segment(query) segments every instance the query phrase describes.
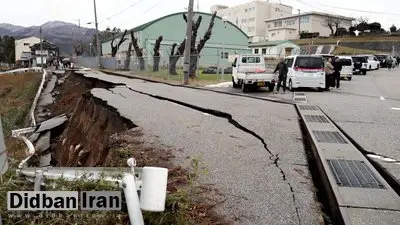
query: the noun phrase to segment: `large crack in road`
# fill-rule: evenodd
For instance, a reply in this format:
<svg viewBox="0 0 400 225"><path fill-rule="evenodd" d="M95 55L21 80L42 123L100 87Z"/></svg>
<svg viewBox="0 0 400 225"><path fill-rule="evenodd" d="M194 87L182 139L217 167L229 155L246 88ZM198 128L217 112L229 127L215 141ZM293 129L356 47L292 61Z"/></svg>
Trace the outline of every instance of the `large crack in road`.
<svg viewBox="0 0 400 225"><path fill-rule="evenodd" d="M298 221L299 225L301 224L301 220L299 212L299 209L296 204L296 198L294 189L290 182L287 179L284 170L280 167L279 163L280 157L279 159L279 154L275 154L269 149L267 144L263 138L255 132L247 128L234 119L232 115L228 113L216 110L204 108L197 106L184 102L172 99L157 95L154 95L136 90L131 87L127 85L121 85L127 87L130 90L137 93L151 97L156 99L170 102L199 111L205 113L218 117L227 119L229 123L230 123L237 128L253 136L259 140L262 144L265 150L270 154L269 158L280 172L282 176L283 181L286 181L290 191L292 195L293 203ZM108 90L115 94L117 94L109 88Z"/></svg>

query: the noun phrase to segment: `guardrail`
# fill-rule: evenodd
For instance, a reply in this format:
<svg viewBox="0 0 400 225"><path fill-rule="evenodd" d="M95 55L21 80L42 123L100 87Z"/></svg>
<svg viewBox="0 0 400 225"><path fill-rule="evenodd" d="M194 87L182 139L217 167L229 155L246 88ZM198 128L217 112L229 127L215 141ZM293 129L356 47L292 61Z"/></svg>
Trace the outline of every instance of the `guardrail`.
<svg viewBox="0 0 400 225"><path fill-rule="evenodd" d="M31 121L31 125L36 126L36 122L34 113L36 108L36 106L40 96L43 89L44 84L47 73L46 70L43 69L43 72L42 79L41 83L37 92L31 108L30 111Z"/></svg>

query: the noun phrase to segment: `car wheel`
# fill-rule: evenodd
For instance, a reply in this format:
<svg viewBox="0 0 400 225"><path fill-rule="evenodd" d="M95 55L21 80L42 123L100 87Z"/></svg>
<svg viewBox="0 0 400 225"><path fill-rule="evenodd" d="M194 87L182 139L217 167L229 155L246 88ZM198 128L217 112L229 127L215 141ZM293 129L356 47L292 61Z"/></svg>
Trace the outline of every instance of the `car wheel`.
<svg viewBox="0 0 400 225"><path fill-rule="evenodd" d="M370 64L369 69L370 70L372 70L372 66Z"/></svg>
<svg viewBox="0 0 400 225"><path fill-rule="evenodd" d="M322 92L326 89L322 88L318 88L319 93L320 92Z"/></svg>
<svg viewBox="0 0 400 225"><path fill-rule="evenodd" d="M293 92L294 90L292 82L292 80L289 80L289 88L288 86L289 91Z"/></svg>
<svg viewBox="0 0 400 225"><path fill-rule="evenodd" d="M240 86L236 83L235 82L233 76L232 79L233 88L237 88Z"/></svg>
<svg viewBox="0 0 400 225"><path fill-rule="evenodd" d="M352 80L352 77L349 77L347 78L349 82L350 81Z"/></svg>
<svg viewBox="0 0 400 225"><path fill-rule="evenodd" d="M367 71L365 70L363 70L362 73L364 75L366 75Z"/></svg>

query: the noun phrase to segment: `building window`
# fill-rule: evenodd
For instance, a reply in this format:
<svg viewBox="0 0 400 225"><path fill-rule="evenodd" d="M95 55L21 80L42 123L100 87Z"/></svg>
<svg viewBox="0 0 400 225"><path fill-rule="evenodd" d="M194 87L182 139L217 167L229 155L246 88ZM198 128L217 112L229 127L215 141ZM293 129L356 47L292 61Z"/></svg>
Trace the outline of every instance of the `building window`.
<svg viewBox="0 0 400 225"><path fill-rule="evenodd" d="M221 59L228 59L228 52L221 52Z"/></svg>
<svg viewBox="0 0 400 225"><path fill-rule="evenodd" d="M245 13L249 12L248 11L248 9L245 9Z"/></svg>
<svg viewBox="0 0 400 225"><path fill-rule="evenodd" d="M251 7L251 9L250 7L248 11L250 11L248 12L255 11L255 7Z"/></svg>
<svg viewBox="0 0 400 225"><path fill-rule="evenodd" d="M246 23L247 21L247 19L242 19L241 21L242 23Z"/></svg>
<svg viewBox="0 0 400 225"><path fill-rule="evenodd" d="M274 23L274 27L281 27L282 25L282 21L275 21Z"/></svg>
<svg viewBox="0 0 400 225"><path fill-rule="evenodd" d="M255 17L251 17L253 18L249 18L249 22L255 21Z"/></svg>
<svg viewBox="0 0 400 225"><path fill-rule="evenodd" d="M300 21L302 22L300 23L309 23L309 17L301 17Z"/></svg>
<svg viewBox="0 0 400 225"><path fill-rule="evenodd" d="M266 53L266 48L263 48L262 50L262 54L265 55Z"/></svg>
<svg viewBox="0 0 400 225"><path fill-rule="evenodd" d="M269 24L268 23L267 28L270 28L272 26Z"/></svg>
<svg viewBox="0 0 400 225"><path fill-rule="evenodd" d="M272 33L271 36L274 37L275 35L275 33Z"/></svg>
<svg viewBox="0 0 400 225"><path fill-rule="evenodd" d="M254 32L255 28L253 27L248 27L248 32Z"/></svg>
<svg viewBox="0 0 400 225"><path fill-rule="evenodd" d="M29 46L31 44L27 43L24 43L24 46Z"/></svg>
<svg viewBox="0 0 400 225"><path fill-rule="evenodd" d="M254 49L254 54L258 54L259 53L259 49Z"/></svg>
<svg viewBox="0 0 400 225"><path fill-rule="evenodd" d="M275 11L278 12L281 10L279 8L275 8Z"/></svg>
<svg viewBox="0 0 400 225"><path fill-rule="evenodd" d="M286 20L285 22L286 26L290 26L295 24L295 19L289 19L291 20Z"/></svg>

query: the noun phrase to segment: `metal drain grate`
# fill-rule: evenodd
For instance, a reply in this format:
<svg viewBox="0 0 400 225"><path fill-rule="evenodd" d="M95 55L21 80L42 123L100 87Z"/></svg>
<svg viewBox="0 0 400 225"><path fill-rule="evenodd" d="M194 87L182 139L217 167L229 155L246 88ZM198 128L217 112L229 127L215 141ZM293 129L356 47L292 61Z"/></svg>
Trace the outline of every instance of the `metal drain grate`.
<svg viewBox="0 0 400 225"><path fill-rule="evenodd" d="M385 187L379 180L372 171L365 163L364 161L339 159L339 160L333 159L335 160L327 160L328 163L338 185L342 187L348 187L369 188L373 188L384 189Z"/></svg>
<svg viewBox="0 0 400 225"><path fill-rule="evenodd" d="M312 105L299 105L298 108L299 106L300 110L318 110L318 108L316 106Z"/></svg>
<svg viewBox="0 0 400 225"><path fill-rule="evenodd" d="M305 96L305 93L303 93L295 92L294 95L297 96Z"/></svg>
<svg viewBox="0 0 400 225"><path fill-rule="evenodd" d="M341 136L339 132L325 131L313 131L313 133L315 136L318 142L327 143L328 143L347 144L348 142Z"/></svg>
<svg viewBox="0 0 400 225"><path fill-rule="evenodd" d="M306 98L295 98L292 100L297 101L306 102L307 101Z"/></svg>
<svg viewBox="0 0 400 225"><path fill-rule="evenodd" d="M311 122L324 123L329 123L328 119L324 116L320 115L304 115L305 118L307 122Z"/></svg>

